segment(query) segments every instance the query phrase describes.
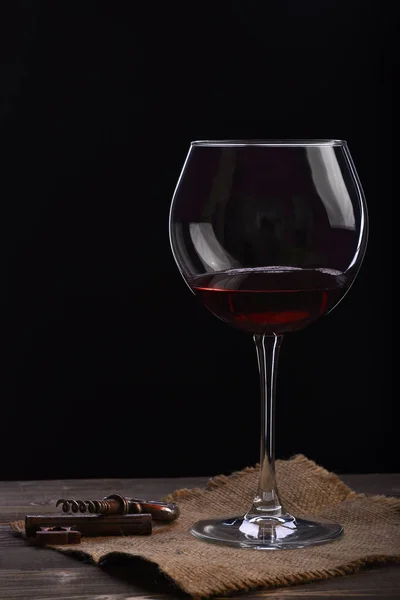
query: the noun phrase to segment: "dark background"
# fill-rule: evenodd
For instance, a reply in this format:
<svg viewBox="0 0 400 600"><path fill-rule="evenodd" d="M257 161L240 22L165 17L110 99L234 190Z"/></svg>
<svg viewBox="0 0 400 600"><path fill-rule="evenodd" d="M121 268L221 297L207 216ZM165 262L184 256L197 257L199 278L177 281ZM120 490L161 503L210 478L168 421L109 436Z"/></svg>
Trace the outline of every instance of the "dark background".
<svg viewBox="0 0 400 600"><path fill-rule="evenodd" d="M348 142L367 196L371 223L369 246L363 267L348 297L333 313L307 330L286 337L282 348L278 383L277 456L284 459L299 452L338 472L395 471L399 467L391 386L392 362L392 233L397 119L394 90L398 46L395 41L396 21L390 5L379 1L290 0L277 2L150 3L120 2L11 2L1 17L1 222L2 228L1 397L0 479L210 475L239 469L258 460L259 408L257 363L251 337L225 326L196 303L177 271L168 243L168 214L172 195L191 140L209 138L344 138Z"/></svg>

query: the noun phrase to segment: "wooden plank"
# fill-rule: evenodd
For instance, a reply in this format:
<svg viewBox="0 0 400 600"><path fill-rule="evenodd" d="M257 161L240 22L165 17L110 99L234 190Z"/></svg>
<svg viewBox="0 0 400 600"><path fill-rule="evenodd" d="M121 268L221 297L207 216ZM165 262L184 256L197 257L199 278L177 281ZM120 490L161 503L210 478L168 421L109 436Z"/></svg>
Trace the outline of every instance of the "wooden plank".
<svg viewBox="0 0 400 600"><path fill-rule="evenodd" d="M187 597L175 587L175 585L157 571L157 567L138 559L119 560L117 564L110 564L103 567L93 565L87 557L71 556L29 543L3 524L0 528L0 600L49 600L54 598L93 599L99 600L117 598L149 597L149 593L158 598L165 592L171 597L171 590L177 598Z"/></svg>
<svg viewBox="0 0 400 600"><path fill-rule="evenodd" d="M100 498L113 493L119 493L126 496L153 499L158 499L178 488L186 487L188 488L205 486L208 478L171 478L151 480L147 479L109 479L75 480L23 481L0 481L0 523L22 518L26 513L41 512L58 512L61 510L55 507L56 502L60 497L81 498Z"/></svg>
<svg viewBox="0 0 400 600"><path fill-rule="evenodd" d="M372 495L384 495L400 497L400 474L379 473L375 474L349 474L341 475L340 478L350 487L355 491L359 493L366 493Z"/></svg>
<svg viewBox="0 0 400 600"><path fill-rule="evenodd" d="M155 566L138 559L129 558L115 562L109 561L101 567L90 564L87 559L80 559L29 544L9 528L8 521L23 517L28 512L36 509L59 512L54 503L60 496L81 497L99 497L116 492L150 498L160 498L176 488L203 487L208 478L173 478L153 480L135 479L78 480L27 482L0 482L0 520L7 522L0 526L0 600L53 600L67 598L71 600L117 600L163 598L188 598L166 578L160 574ZM251 600L267 597L271 600L289 598L301 600L308 598L315 600L344 599L367 599L392 600L400 597L400 566L391 565L373 567L354 575L274 590L262 590L239 595ZM375 494L400 495L400 474L374 474L370 475L346 475L341 478L356 491Z"/></svg>
<svg viewBox="0 0 400 600"><path fill-rule="evenodd" d="M14 570L0 570L0 600L60 600L65 599L72 600L117 600L138 598L143 600L153 598L189 598L184 595L172 595L167 590L163 591L159 585L151 589L141 588L128 578L112 576L92 566L88 566L83 570L70 568L31 570L22 572L18 569Z"/></svg>
<svg viewBox="0 0 400 600"><path fill-rule="evenodd" d="M138 559L117 559L117 562L110 561L100 568L83 559L62 554L49 549L29 545L13 532L9 533L5 524L0 529L0 600L48 600L67 598L78 600L119 600L131 598L186 598L185 594L179 591L164 577L158 572L156 567ZM373 598L387 600L400 597L400 567L393 565L387 565L372 568L354 575L339 577L335 579L274 590L262 590L245 594L248 600L267 597L275 600L284 598L326 600L330 598Z"/></svg>
<svg viewBox="0 0 400 600"><path fill-rule="evenodd" d="M58 512L55 506L57 499L64 496L77 497L101 497L113 493L119 493L128 496L155 498L161 498L175 489L182 488L202 487L207 484L208 477L196 478L132 479L53 480L35 481L0 481L0 522L6 522L22 518L25 513L44 508L48 512ZM357 492L364 493L400 496L400 474L359 474L341 476L344 482Z"/></svg>

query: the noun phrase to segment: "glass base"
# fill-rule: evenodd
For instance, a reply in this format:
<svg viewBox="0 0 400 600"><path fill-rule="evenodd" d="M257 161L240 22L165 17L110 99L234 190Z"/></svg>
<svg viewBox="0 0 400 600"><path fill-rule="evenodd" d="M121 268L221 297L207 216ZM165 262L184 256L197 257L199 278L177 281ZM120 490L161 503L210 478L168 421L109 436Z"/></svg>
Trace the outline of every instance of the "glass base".
<svg viewBox="0 0 400 600"><path fill-rule="evenodd" d="M252 518L245 516L220 519L203 520L196 523L191 527L190 532L197 538L203 541L223 545L261 550L269 550L302 548L318 544L329 543L343 534L343 527L338 524L327 522L318 522L313 520L299 519L286 515L282 517L266 518L257 516Z"/></svg>

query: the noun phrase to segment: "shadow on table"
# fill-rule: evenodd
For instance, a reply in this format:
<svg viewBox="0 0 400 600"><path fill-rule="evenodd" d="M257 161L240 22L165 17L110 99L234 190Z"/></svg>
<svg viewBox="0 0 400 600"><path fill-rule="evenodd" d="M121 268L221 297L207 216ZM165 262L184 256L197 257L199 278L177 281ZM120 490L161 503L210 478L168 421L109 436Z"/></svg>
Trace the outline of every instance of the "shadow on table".
<svg viewBox="0 0 400 600"><path fill-rule="evenodd" d="M176 585L174 581L167 576L161 573L157 565L139 557L133 557L122 554L116 553L108 557L98 565L102 571L106 573L113 578L129 583L147 592L171 594L175 597L183 599L191 598Z"/></svg>
<svg viewBox="0 0 400 600"><path fill-rule="evenodd" d="M260 594L281 592L282 596L291 595L297 595L293 588L297 588L299 597L318 596L324 597L362 595L366 586L369 591L368 595L385 599L399 598L397 593L398 587L398 571L393 572L393 567L398 568L398 562L389 562L381 565L371 564L365 565L359 573L346 575L315 582L307 582L286 588L275 588L268 590L260 589ZM172 597L183 600L191 599L191 597L178 588L172 580L161 573L156 565L138 557L132 557L117 554L107 559L103 564L99 565L102 570L110 576L131 585L140 593L161 595L168 594ZM239 598L247 595L249 592L236 592L226 596ZM361 576L363 580L363 585L360 589Z"/></svg>

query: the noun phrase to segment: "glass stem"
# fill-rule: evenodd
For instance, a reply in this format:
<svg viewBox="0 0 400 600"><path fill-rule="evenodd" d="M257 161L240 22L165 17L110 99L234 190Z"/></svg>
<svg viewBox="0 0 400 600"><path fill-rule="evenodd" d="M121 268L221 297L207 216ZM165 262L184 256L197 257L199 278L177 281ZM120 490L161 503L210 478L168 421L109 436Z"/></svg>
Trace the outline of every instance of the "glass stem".
<svg viewBox="0 0 400 600"><path fill-rule="evenodd" d="M261 399L261 428L260 451L260 469L258 489L247 517L251 518L259 516L268 517L281 517L285 514L278 495L275 476L275 457L274 434L275 424L274 420L275 414L275 391L279 351L283 337L276 335L254 335L260 377Z"/></svg>

